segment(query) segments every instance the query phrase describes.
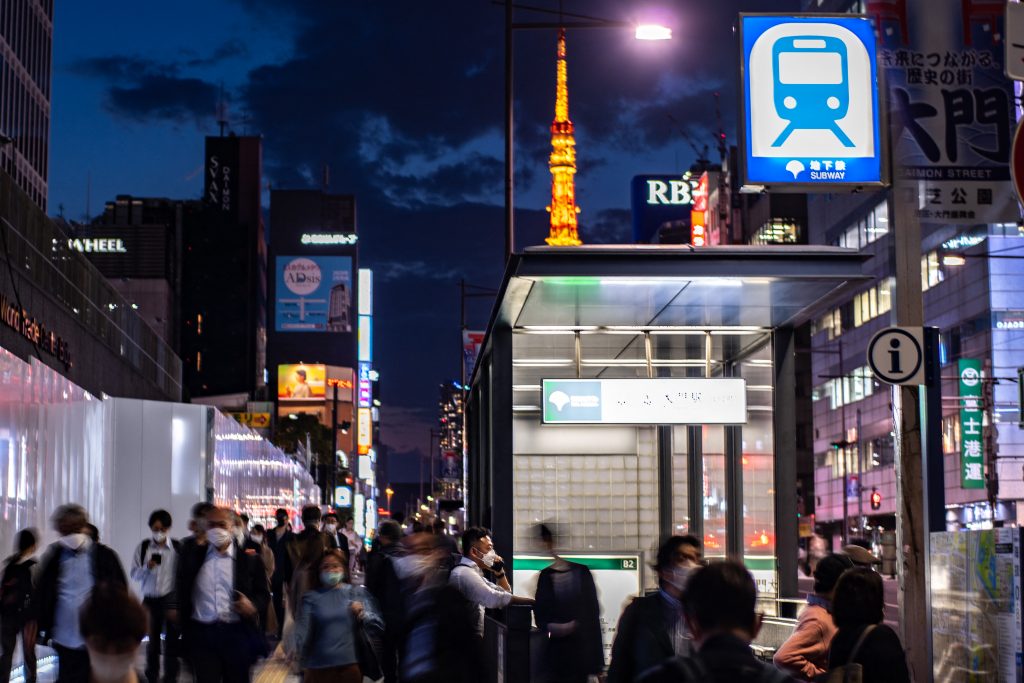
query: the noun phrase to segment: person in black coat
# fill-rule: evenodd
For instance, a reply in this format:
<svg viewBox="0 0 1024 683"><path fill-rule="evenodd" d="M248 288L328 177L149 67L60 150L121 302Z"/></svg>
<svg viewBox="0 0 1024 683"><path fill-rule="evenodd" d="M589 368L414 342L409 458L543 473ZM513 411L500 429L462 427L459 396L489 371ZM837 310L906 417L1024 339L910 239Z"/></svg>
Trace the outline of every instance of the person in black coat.
<svg viewBox="0 0 1024 683"><path fill-rule="evenodd" d="M260 617L269 605L270 591L262 559L258 554L246 554L234 539L232 531L232 512L224 508L214 508L206 513L202 523L207 545L191 544L182 548L177 571L176 609L181 624L185 648L190 658L197 683L248 681L252 665L258 657L266 654L261 632Z"/></svg>
<svg viewBox="0 0 1024 683"><path fill-rule="evenodd" d="M612 649L612 657L607 679L609 683L632 683L647 669L677 654L688 654L690 640L683 617L681 597L687 576L697 567L700 559L700 543L694 536L672 536L659 547L654 568L659 578L659 592L637 598L624 610L619 621Z"/></svg>
<svg viewBox="0 0 1024 683"><path fill-rule="evenodd" d="M86 532L89 517L80 505L69 504L60 506L51 517L60 539L50 546L40 563L37 579L38 613L38 629L56 650L59 662L59 682L84 683L89 680L89 657L79 625L79 613L95 585L108 584L127 588L126 575L115 551L99 543L94 543Z"/></svg>
<svg viewBox="0 0 1024 683"><path fill-rule="evenodd" d="M37 564L33 558L36 548L37 538L33 530L23 529L17 535L16 552L6 563L0 585L0 656L0 681L9 681L13 658L18 635L22 636L24 670L26 683L35 683L37 671L35 651L36 631L37 627L35 614L33 568Z"/></svg>
<svg viewBox="0 0 1024 683"><path fill-rule="evenodd" d="M372 551L368 555L365 568L365 586L376 600L385 623L381 666L385 683L397 683L397 655L401 646L401 637L405 612L402 587L395 568L395 562L401 555L402 530L398 523L391 519L380 522Z"/></svg>
<svg viewBox="0 0 1024 683"><path fill-rule="evenodd" d="M837 582L832 608L833 620L838 630L831 642L828 667L832 670L852 662L861 664L863 668L863 680L875 683L909 683L910 679L905 654L897 634L888 626L882 623L884 616L884 590L881 576L870 568L857 567L844 573ZM863 634L864 638L856 653L853 652Z"/></svg>
<svg viewBox="0 0 1024 683"><path fill-rule="evenodd" d="M538 528L541 541L554 560L553 564L541 571L535 596L534 612L538 628L546 634L544 658L544 680L554 683L586 683L589 676L601 674L604 667L604 651L600 621L600 608L595 584L590 571L583 565L567 561L556 554L554 534L549 526L541 524Z"/></svg>
<svg viewBox="0 0 1024 683"><path fill-rule="evenodd" d="M294 534L290 524L287 510L280 508L275 511L276 526L267 533L266 543L274 555L275 564L271 579L271 585L273 604L277 626L277 638L281 637L285 618L284 595L284 567L287 548Z"/></svg>

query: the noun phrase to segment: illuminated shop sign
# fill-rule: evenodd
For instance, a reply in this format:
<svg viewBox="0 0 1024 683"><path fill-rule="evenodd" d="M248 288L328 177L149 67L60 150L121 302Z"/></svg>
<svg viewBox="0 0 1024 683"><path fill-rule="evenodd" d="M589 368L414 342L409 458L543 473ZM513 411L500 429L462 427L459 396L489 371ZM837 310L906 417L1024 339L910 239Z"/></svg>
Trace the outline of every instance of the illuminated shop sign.
<svg viewBox="0 0 1024 683"><path fill-rule="evenodd" d="M993 319L993 328L999 330L1024 330L1024 310L1006 310L1002 311L993 311L992 315Z"/></svg>
<svg viewBox="0 0 1024 683"><path fill-rule="evenodd" d="M986 240L987 234L962 234L943 242L942 247L948 251L957 251L969 248L980 244Z"/></svg>
<svg viewBox="0 0 1024 683"><path fill-rule="evenodd" d="M698 178L680 174L642 175L634 176L631 182L631 204L633 223L633 238L636 243L651 243L662 227L679 224L685 226L689 220L698 187Z"/></svg>
<svg viewBox="0 0 1024 683"><path fill-rule="evenodd" d="M709 184L707 171L701 177L693 195L694 200L691 211L691 238L690 243L694 246L705 246L707 242L707 224Z"/></svg>
<svg viewBox="0 0 1024 683"><path fill-rule="evenodd" d="M343 245L355 245L358 240L358 236L353 233L302 233L300 240L301 244L305 245L320 246Z"/></svg>
<svg viewBox="0 0 1024 683"><path fill-rule="evenodd" d="M743 424L747 422L746 381L740 378L658 378L654 379L547 379L543 380L543 422L547 424Z"/></svg>
<svg viewBox="0 0 1024 683"><path fill-rule="evenodd" d="M45 325L37 319L33 318L27 310L19 307L8 299L6 295L0 294L0 318L4 324L29 341L39 350L48 354L64 365L65 369L69 370L72 366L69 342L51 330L47 329Z"/></svg>
<svg viewBox="0 0 1024 683"><path fill-rule="evenodd" d="M358 407L363 408L370 408L372 401L372 392L371 367L369 363L365 362L359 362L358 390Z"/></svg>
<svg viewBox="0 0 1024 683"><path fill-rule="evenodd" d="M372 422L370 409L366 408L357 408L357 447L359 455L367 455L372 444Z"/></svg>
<svg viewBox="0 0 1024 683"><path fill-rule="evenodd" d="M84 253L101 253L105 254L124 253L128 252L124 244L123 239L117 238L72 238L67 241L68 247L74 250Z"/></svg>

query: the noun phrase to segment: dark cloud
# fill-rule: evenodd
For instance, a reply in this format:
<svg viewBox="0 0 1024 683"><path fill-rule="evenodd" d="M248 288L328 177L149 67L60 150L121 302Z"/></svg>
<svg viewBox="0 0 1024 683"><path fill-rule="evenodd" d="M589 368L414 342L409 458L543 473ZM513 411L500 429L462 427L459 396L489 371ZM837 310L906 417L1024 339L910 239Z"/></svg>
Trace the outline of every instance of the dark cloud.
<svg viewBox="0 0 1024 683"><path fill-rule="evenodd" d="M211 53L204 57L198 56L193 51L182 51L185 58L184 65L191 68L206 67L216 65L231 59L249 56L249 49L247 44L238 38L231 38L219 46Z"/></svg>
<svg viewBox="0 0 1024 683"><path fill-rule="evenodd" d="M135 82L141 79L159 76L171 77L176 76L179 70L176 65L163 63L147 58L135 56L121 55L112 55L79 60L70 64L68 68L72 73L113 83Z"/></svg>

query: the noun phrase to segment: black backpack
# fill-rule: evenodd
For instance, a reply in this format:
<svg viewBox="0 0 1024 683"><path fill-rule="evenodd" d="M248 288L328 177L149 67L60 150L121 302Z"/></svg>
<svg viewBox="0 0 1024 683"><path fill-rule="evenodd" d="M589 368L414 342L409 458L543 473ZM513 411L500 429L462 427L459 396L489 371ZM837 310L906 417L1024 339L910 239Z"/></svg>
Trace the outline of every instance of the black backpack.
<svg viewBox="0 0 1024 683"><path fill-rule="evenodd" d="M690 657L674 657L667 661L666 665L670 671L679 678L673 679L681 683L707 683L714 680L701 662L698 654ZM792 683L793 679L788 675L772 666L764 665L755 683Z"/></svg>

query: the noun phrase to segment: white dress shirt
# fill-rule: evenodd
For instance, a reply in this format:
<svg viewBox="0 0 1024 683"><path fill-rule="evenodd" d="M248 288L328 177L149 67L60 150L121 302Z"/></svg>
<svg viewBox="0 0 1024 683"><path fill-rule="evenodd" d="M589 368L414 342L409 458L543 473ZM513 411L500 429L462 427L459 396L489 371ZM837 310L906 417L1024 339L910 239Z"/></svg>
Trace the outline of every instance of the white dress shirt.
<svg viewBox="0 0 1024 683"><path fill-rule="evenodd" d="M484 629L484 610L504 607L510 604L513 595L499 586L488 582L483 576L481 569L470 559L463 557L450 574L449 583L460 591L467 600L477 605L478 616L477 633L482 637Z"/></svg>
<svg viewBox="0 0 1024 683"><path fill-rule="evenodd" d="M143 596L147 598L160 598L168 595L175 589L175 582L177 554L169 538L163 546L150 539L144 558L142 554L142 543L137 549L134 558L131 573L132 579L138 583ZM148 566L149 560L155 556L161 556L161 561L151 571Z"/></svg>
<svg viewBox="0 0 1024 683"><path fill-rule="evenodd" d="M236 550L235 544L231 543L224 554L210 545L204 563L199 571L193 593L193 611L192 618L204 624L239 622L239 617L232 607L234 587L234 574Z"/></svg>

